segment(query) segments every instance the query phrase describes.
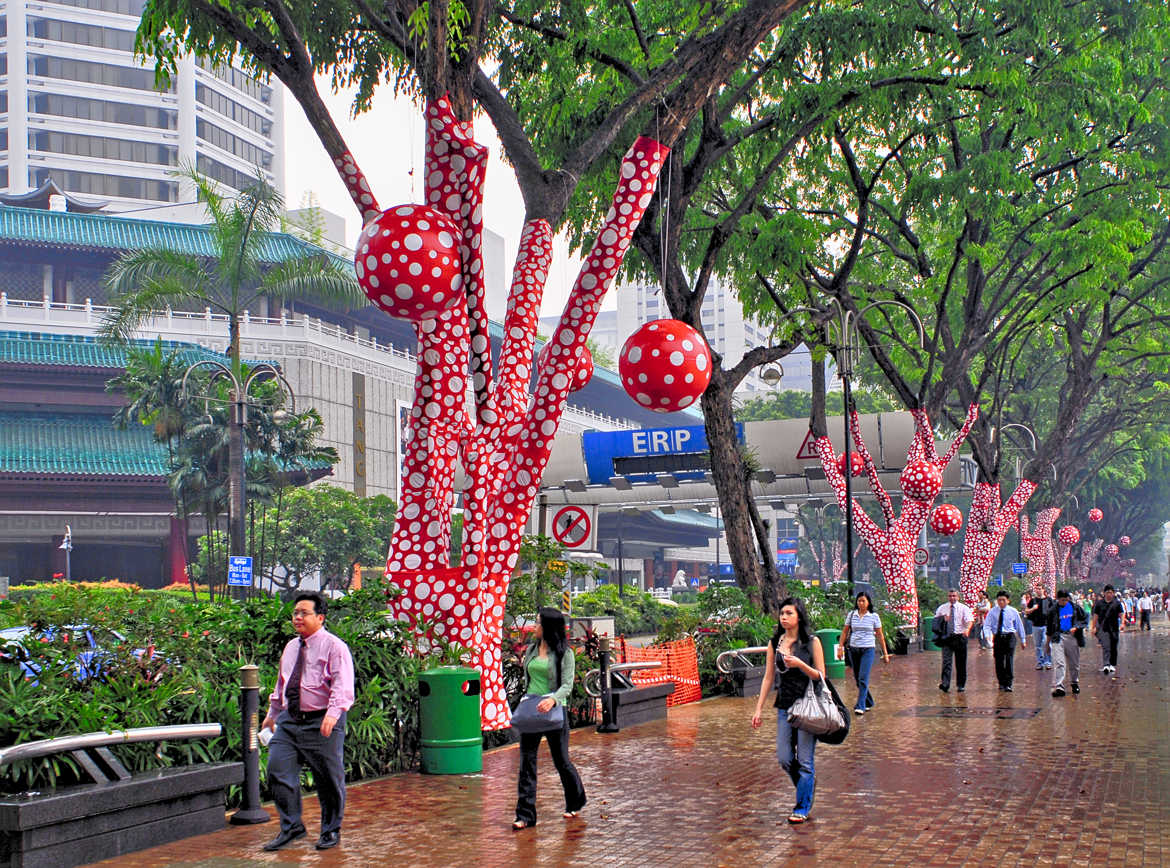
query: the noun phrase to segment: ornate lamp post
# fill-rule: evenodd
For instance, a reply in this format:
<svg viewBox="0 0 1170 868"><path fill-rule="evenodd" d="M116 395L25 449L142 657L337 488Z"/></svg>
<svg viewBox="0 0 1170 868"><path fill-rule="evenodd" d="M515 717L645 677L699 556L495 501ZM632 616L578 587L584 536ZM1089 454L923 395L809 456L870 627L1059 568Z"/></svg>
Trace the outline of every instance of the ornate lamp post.
<svg viewBox="0 0 1170 868"><path fill-rule="evenodd" d="M184 374L181 394L187 397L187 382L192 372L201 367L209 368L212 372L209 385L214 385L217 380L226 379L231 387L228 401L209 395L196 396L206 401L229 406L229 480L230 522L229 535L232 555L242 555L246 550L245 493L245 455L243 431L247 421L247 406L255 400L248 393L254 384L270 379L278 381L289 397L292 410L295 414L295 394L281 371L270 364L262 363L250 368L242 383L230 366L216 360L202 360L188 367ZM279 423L282 410L274 417Z"/></svg>
<svg viewBox="0 0 1170 868"><path fill-rule="evenodd" d="M1038 445L1036 436L1030 427L1021 423L1009 423L996 430L992 430L992 439L996 441L998 447L1004 431L1011 428L1019 429L1025 432L1031 440L1033 454L1037 451ZM1023 561L1022 549L1024 509L1021 509L1017 521L1017 564ZM1018 484L1021 477L1021 464L1019 455L1014 456L1015 476Z"/></svg>

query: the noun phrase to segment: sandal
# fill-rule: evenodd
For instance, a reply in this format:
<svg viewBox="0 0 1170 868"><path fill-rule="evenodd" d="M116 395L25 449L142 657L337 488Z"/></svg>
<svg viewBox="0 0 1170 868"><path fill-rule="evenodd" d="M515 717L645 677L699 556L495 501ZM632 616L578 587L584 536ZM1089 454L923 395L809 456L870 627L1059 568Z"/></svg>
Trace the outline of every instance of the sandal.
<svg viewBox="0 0 1170 868"><path fill-rule="evenodd" d="M534 827L537 823L534 821L527 821L518 819L513 822L511 827L513 831L519 831L528 828Z"/></svg>
<svg viewBox="0 0 1170 868"><path fill-rule="evenodd" d="M804 823L807 819L807 816L794 813L788 817L788 822L795 825Z"/></svg>

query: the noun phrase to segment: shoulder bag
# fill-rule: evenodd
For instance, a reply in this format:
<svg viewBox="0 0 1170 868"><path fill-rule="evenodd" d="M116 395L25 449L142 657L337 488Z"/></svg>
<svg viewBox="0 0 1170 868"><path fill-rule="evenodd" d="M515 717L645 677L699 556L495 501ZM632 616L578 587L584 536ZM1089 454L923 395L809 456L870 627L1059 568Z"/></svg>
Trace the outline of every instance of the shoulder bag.
<svg viewBox="0 0 1170 868"><path fill-rule="evenodd" d="M839 699L833 689L822 679L810 680L803 696L797 699L788 710L788 721L793 727L820 737L834 734L843 729L848 730L843 706L838 708Z"/></svg>
<svg viewBox="0 0 1170 868"><path fill-rule="evenodd" d="M563 728L564 723L564 707L557 702L548 712L540 712L536 706L546 697L534 694L529 694L524 696L512 714L511 726L522 734L532 734L552 731Z"/></svg>

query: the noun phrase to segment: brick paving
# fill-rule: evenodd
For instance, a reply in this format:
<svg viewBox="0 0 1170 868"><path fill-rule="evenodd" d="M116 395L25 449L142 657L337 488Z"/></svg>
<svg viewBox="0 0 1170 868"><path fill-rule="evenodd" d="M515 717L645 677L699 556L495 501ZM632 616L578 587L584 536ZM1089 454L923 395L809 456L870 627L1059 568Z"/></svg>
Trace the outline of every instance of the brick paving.
<svg viewBox="0 0 1170 868"><path fill-rule="evenodd" d="M108 861L102 865L208 868L272 865L548 866L949 865L1033 865L1158 866L1170 864L1170 628L1160 619L1152 633L1124 633L1117 675L1100 675L1097 644L1085 648L1081 696L1049 697L1050 672L1035 672L1031 647L1017 653L1016 691L1010 695L996 691L991 653L971 648L968 693L943 695L937 689L939 654L931 651L875 665L876 708L858 721L844 746L817 746L818 789L810 823L795 828L784 822L793 802L793 788L774 760L774 720L753 733L748 723L754 700L723 698L670 710L669 719L602 736L590 730L574 731L571 752L591 799L580 820L563 821L559 782L543 747L540 760L539 826L527 831L510 831L519 753L512 747L487 753L483 776L435 777L405 774L351 786L340 848L320 854L313 849L318 821L314 796L306 797L308 836L276 854L262 853L258 847L277 832L276 824L233 828ZM852 684L842 684L847 702L855 696Z"/></svg>

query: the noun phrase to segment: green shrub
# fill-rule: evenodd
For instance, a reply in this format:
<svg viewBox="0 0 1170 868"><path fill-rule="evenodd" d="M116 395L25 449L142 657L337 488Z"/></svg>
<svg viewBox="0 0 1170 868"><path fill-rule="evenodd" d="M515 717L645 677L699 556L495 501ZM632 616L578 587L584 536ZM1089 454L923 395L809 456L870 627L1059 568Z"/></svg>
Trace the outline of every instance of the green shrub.
<svg viewBox="0 0 1170 868"><path fill-rule="evenodd" d="M617 585L607 585L599 586L596 590L581 594L573 599L573 614L577 616L594 616L609 615L615 617L615 634L622 635L652 634L657 632L674 608L661 602L648 593L627 587L620 595Z"/></svg>

